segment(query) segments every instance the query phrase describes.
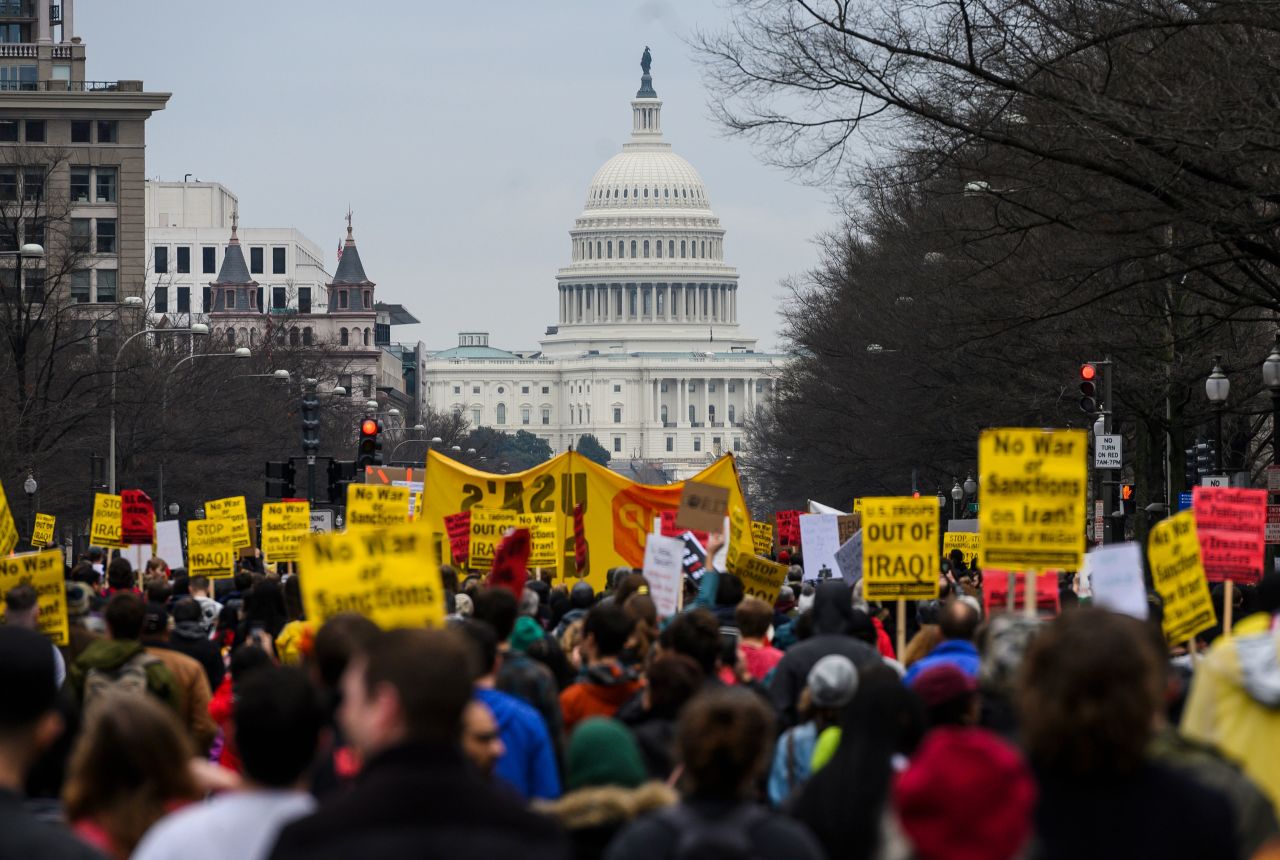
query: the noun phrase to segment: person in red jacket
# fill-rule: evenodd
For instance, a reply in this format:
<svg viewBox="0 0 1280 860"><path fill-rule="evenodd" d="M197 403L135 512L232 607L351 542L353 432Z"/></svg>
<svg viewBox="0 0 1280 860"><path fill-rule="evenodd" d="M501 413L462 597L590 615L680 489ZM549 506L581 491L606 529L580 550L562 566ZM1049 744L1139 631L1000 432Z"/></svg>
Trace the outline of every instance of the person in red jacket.
<svg viewBox="0 0 1280 860"><path fill-rule="evenodd" d="M566 734L579 722L590 716L612 717L621 705L630 699L640 689L642 681L618 659L631 634L634 622L621 607L610 604L602 604L591 609L584 620L582 649L584 667L577 681L561 692L560 700Z"/></svg>

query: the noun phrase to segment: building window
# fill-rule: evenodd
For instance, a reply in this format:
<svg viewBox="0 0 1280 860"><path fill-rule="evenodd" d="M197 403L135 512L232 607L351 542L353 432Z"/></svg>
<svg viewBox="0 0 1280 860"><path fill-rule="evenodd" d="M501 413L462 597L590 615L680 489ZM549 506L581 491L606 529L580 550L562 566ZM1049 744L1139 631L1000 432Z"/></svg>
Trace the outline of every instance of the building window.
<svg viewBox="0 0 1280 860"><path fill-rule="evenodd" d="M550 425L551 411L550 407L543 407L541 411L541 423L544 425Z"/></svg>
<svg viewBox="0 0 1280 860"><path fill-rule="evenodd" d="M364 377L364 387L365 393L368 398L373 398L375 394L374 376L371 374L366 374Z"/></svg>
<svg viewBox="0 0 1280 860"><path fill-rule="evenodd" d="M308 314L312 312L311 301L311 287L300 287L298 291L298 307L299 313Z"/></svg>
<svg viewBox="0 0 1280 860"><path fill-rule="evenodd" d="M228 309L235 309L236 305L236 295L234 289L231 289L222 291L225 297L225 307Z"/></svg>
<svg viewBox="0 0 1280 860"><path fill-rule="evenodd" d="M655 247L656 257L660 259L663 257L663 244L661 240L655 241Z"/></svg>
<svg viewBox="0 0 1280 860"><path fill-rule="evenodd" d="M733 394L736 390L736 383L730 382L728 384L728 392Z"/></svg>
<svg viewBox="0 0 1280 860"><path fill-rule="evenodd" d="M300 341L300 332L295 328L290 330L289 335L289 345L295 347L299 345Z"/></svg>
<svg viewBox="0 0 1280 860"><path fill-rule="evenodd" d="M115 253L117 245L117 223L115 218L106 219L98 218L96 222L96 252L101 253Z"/></svg>
<svg viewBox="0 0 1280 860"><path fill-rule="evenodd" d="M96 301L100 303L113 303L117 301L117 270L99 269L96 273L97 290L96 295Z"/></svg>
<svg viewBox="0 0 1280 860"><path fill-rule="evenodd" d="M27 143L38 142L42 143L46 141L46 124L44 120L27 120L25 123L25 139Z"/></svg>
<svg viewBox="0 0 1280 860"><path fill-rule="evenodd" d="M692 425L696 420L696 407L694 404L690 404L688 407L689 420Z"/></svg>
<svg viewBox="0 0 1280 860"><path fill-rule="evenodd" d="M168 287L156 287L154 291L154 311L158 314L163 314L168 312Z"/></svg>
<svg viewBox="0 0 1280 860"><path fill-rule="evenodd" d="M637 244L636 240L631 240L630 245L630 255L632 259L636 258L637 254Z"/></svg>
<svg viewBox="0 0 1280 860"><path fill-rule="evenodd" d="M340 345L344 346L349 345L349 332L347 328L344 327L340 329L339 337L340 335Z"/></svg>
<svg viewBox="0 0 1280 860"><path fill-rule="evenodd" d="M82 121L78 120L74 120L70 122L71 130L71 143L91 143L91 122L86 120Z"/></svg>
<svg viewBox="0 0 1280 860"><path fill-rule="evenodd" d="M732 441L732 449L735 453L740 452L741 448L741 437L734 437Z"/></svg>
<svg viewBox="0 0 1280 860"><path fill-rule="evenodd" d="M727 411L727 416L728 420L731 425L735 422L735 407L733 404L729 404Z"/></svg>
<svg viewBox="0 0 1280 860"><path fill-rule="evenodd" d="M619 407L613 407L613 423L617 424L622 422L622 409Z"/></svg>
<svg viewBox="0 0 1280 860"><path fill-rule="evenodd" d="M32 170L23 171L23 199L28 202L41 202L44 196L45 172L39 169Z"/></svg>
<svg viewBox="0 0 1280 860"><path fill-rule="evenodd" d="M663 394L668 392L668 383L664 381L660 383L660 390Z"/></svg>
<svg viewBox="0 0 1280 860"><path fill-rule="evenodd" d="M277 310L282 310L287 308L286 288L281 286L274 286L272 289L272 309Z"/></svg>
<svg viewBox="0 0 1280 860"><path fill-rule="evenodd" d="M95 171L96 177L96 186L95 202L102 203L114 203L117 199L117 170L113 167L97 167Z"/></svg>
<svg viewBox="0 0 1280 860"><path fill-rule="evenodd" d="M521 393L525 395L529 394L529 386L526 385L521 387Z"/></svg>
<svg viewBox="0 0 1280 860"><path fill-rule="evenodd" d="M339 309L348 309L348 296L346 290L338 290L338 305Z"/></svg>
<svg viewBox="0 0 1280 860"><path fill-rule="evenodd" d="M259 247L254 247L250 249L250 272L253 274L259 274L263 273L264 261L264 257L263 248Z"/></svg>
<svg viewBox="0 0 1280 860"><path fill-rule="evenodd" d="M716 390L716 384L713 382L708 382L708 392L713 394Z"/></svg>
<svg viewBox="0 0 1280 860"><path fill-rule="evenodd" d="M619 384L614 384L613 387L613 392L616 393L620 393L622 389L621 385Z"/></svg>
<svg viewBox="0 0 1280 860"><path fill-rule="evenodd" d="M369 328L365 328L363 331L363 335L362 344L365 346L369 346L371 342L371 332Z"/></svg>
<svg viewBox="0 0 1280 860"><path fill-rule="evenodd" d="M668 422L668 406L664 404L660 407L661 421L665 426Z"/></svg>
<svg viewBox="0 0 1280 860"><path fill-rule="evenodd" d="M616 453L621 453L622 449L623 439L619 436L614 436L613 439L613 451Z"/></svg>
<svg viewBox="0 0 1280 860"><path fill-rule="evenodd" d="M521 425L529 425L531 422L531 409L528 407L521 407Z"/></svg>
<svg viewBox="0 0 1280 860"><path fill-rule="evenodd" d="M667 436L665 442L666 440L666 446L665 450L668 452L674 452L674 446L675 438L672 436Z"/></svg>
<svg viewBox="0 0 1280 860"><path fill-rule="evenodd" d="M506 421L506 408L505 404L500 403L496 406L495 415L495 420L497 425L505 425Z"/></svg>
<svg viewBox="0 0 1280 860"><path fill-rule="evenodd" d="M366 309L372 309L372 292L367 290L363 292L363 307Z"/></svg>
<svg viewBox="0 0 1280 860"><path fill-rule="evenodd" d="M286 274L286 247L273 247L272 252L272 274Z"/></svg>
<svg viewBox="0 0 1280 860"><path fill-rule="evenodd" d="M212 274L216 273L216 249L213 247L202 247L202 272L206 274Z"/></svg>
<svg viewBox="0 0 1280 860"><path fill-rule="evenodd" d="M178 273L187 274L191 273L191 250L189 246L178 246L176 249L176 268Z"/></svg>
<svg viewBox="0 0 1280 860"><path fill-rule="evenodd" d="M208 286L202 287L202 311L206 313L210 312L212 309L212 288Z"/></svg>
<svg viewBox="0 0 1280 860"><path fill-rule="evenodd" d="M643 245L643 257L647 259L650 255L650 244L649 240L644 240Z"/></svg>
<svg viewBox="0 0 1280 860"><path fill-rule="evenodd" d="M541 389L541 393L545 395L550 393L549 392L549 386L543 386Z"/></svg>
<svg viewBox="0 0 1280 860"><path fill-rule="evenodd" d="M700 452L702 449L702 440L700 436L693 436L693 452Z"/></svg>
<svg viewBox="0 0 1280 860"><path fill-rule="evenodd" d="M77 303L86 303L90 301L91 297L91 275L90 271L86 269L72 271L70 291L72 300Z"/></svg>
<svg viewBox="0 0 1280 860"><path fill-rule="evenodd" d="M156 274L168 274L168 246L156 246L154 249L154 269Z"/></svg>
<svg viewBox="0 0 1280 860"><path fill-rule="evenodd" d="M311 327L304 327L302 333L302 341L304 346L309 346L313 344L313 333Z"/></svg>
<svg viewBox="0 0 1280 860"><path fill-rule="evenodd" d="M473 386L472 389L473 395L477 395L480 394L480 386L476 385L478 386Z"/></svg>
<svg viewBox="0 0 1280 860"><path fill-rule="evenodd" d="M479 426L481 421L481 409L477 407L472 409L472 422L473 426Z"/></svg>
<svg viewBox="0 0 1280 860"><path fill-rule="evenodd" d="M613 256L613 243L611 240L607 242L607 258L612 260Z"/></svg>
<svg viewBox="0 0 1280 860"><path fill-rule="evenodd" d="M118 143L118 122L114 120L99 120L97 123L97 141L99 144L106 143Z"/></svg>
<svg viewBox="0 0 1280 860"><path fill-rule="evenodd" d="M712 447L714 451L719 452L722 446L722 442L721 437L712 437Z"/></svg>
<svg viewBox="0 0 1280 860"><path fill-rule="evenodd" d="M190 296L191 288L186 286L180 286L177 288L176 301L176 311L179 313L190 313Z"/></svg>
<svg viewBox="0 0 1280 860"><path fill-rule="evenodd" d="M456 395L460 395L461 391L461 386L453 386L453 394Z"/></svg>
<svg viewBox="0 0 1280 860"><path fill-rule="evenodd" d="M675 245L674 240L669 240L668 245L668 257L674 258L675 254Z"/></svg>
<svg viewBox="0 0 1280 860"><path fill-rule="evenodd" d="M71 201L77 203L88 203L90 198L91 178L91 169L87 167L78 167L72 166L70 170L70 193Z"/></svg>

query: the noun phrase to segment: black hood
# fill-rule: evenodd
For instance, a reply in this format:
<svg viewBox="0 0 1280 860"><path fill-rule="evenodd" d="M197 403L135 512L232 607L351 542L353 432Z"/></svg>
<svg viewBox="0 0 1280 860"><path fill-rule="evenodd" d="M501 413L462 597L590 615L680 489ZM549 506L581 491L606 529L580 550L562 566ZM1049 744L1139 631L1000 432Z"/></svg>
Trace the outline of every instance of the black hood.
<svg viewBox="0 0 1280 860"><path fill-rule="evenodd" d="M850 587L842 580L827 580L816 587L813 608L813 623L815 635L834 634L844 634L848 632L852 616L852 593Z"/></svg>

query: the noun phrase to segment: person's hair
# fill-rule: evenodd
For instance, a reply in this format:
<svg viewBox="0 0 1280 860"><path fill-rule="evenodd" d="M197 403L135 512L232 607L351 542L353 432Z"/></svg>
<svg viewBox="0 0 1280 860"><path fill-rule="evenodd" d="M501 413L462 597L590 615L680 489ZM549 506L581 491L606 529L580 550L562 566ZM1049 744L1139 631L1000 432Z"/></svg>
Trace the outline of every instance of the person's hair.
<svg viewBox="0 0 1280 860"><path fill-rule="evenodd" d="M106 570L108 585L113 589L130 589L135 585L133 570L129 561L122 556L118 556L109 563Z"/></svg>
<svg viewBox="0 0 1280 860"><path fill-rule="evenodd" d="M663 649L690 657L701 666L704 674L710 675L715 669L720 650L719 624L715 616L705 609L700 608L677 615L658 637Z"/></svg>
<svg viewBox="0 0 1280 860"><path fill-rule="evenodd" d="M398 629L380 633L364 650L362 664L364 685L367 693L372 694L383 684L395 689L401 708L407 736L412 739L428 740L454 744L459 736L463 711L472 696L472 686L478 674L473 650L462 634L449 630Z"/></svg>
<svg viewBox="0 0 1280 860"><path fill-rule="evenodd" d="M455 624L453 629L457 629L465 635L473 650L476 662L479 667L479 674L483 676L493 670L498 655L498 638L492 626L483 620L472 618Z"/></svg>
<svg viewBox="0 0 1280 860"><path fill-rule="evenodd" d="M736 606L744 599L745 591L741 578L730 573L720 573L718 577L715 603L719 606Z"/></svg>
<svg viewBox="0 0 1280 860"><path fill-rule="evenodd" d="M598 655L602 657L616 657L625 646L634 626L634 621L621 607L614 604L602 604L590 609L585 618L583 631L584 637L593 637Z"/></svg>
<svg viewBox="0 0 1280 860"><path fill-rule="evenodd" d="M522 592L518 602L518 613L522 616L536 617L541 605L540 597L537 591L527 586Z"/></svg>
<svg viewBox="0 0 1280 860"><path fill-rule="evenodd" d="M271 655L260 647L252 644L246 644L235 648L231 653L228 663L228 667L233 683L233 690L238 691L240 684L247 680L251 675L262 669L273 666L274 662Z"/></svg>
<svg viewBox="0 0 1280 860"><path fill-rule="evenodd" d="M967 603L957 599L953 599L944 604L939 614L938 624L943 637L948 640L954 640L973 641L981 621L980 613Z"/></svg>
<svg viewBox="0 0 1280 860"><path fill-rule="evenodd" d="M744 637L757 638L763 637L767 632L773 620L773 607L761 599L749 597L741 601L737 606L735 612L735 620L738 627Z"/></svg>
<svg viewBox="0 0 1280 860"><path fill-rule="evenodd" d="M299 576L295 574L284 580L281 586L284 600L286 615L289 621L305 620L305 613L301 593Z"/></svg>
<svg viewBox="0 0 1280 860"><path fill-rule="evenodd" d="M208 592L210 589L210 579L205 575L197 575L189 577L189 589L192 591L199 591Z"/></svg>
<svg viewBox="0 0 1280 860"><path fill-rule="evenodd" d="M1163 692L1159 662L1163 660L1136 619L1091 608L1081 608L1057 618L1033 640L1021 666L1016 693L1024 744L1030 759L1039 766L1074 775L1130 772L1140 764Z"/></svg>
<svg viewBox="0 0 1280 860"><path fill-rule="evenodd" d="M193 598L187 597L178 600L173 606L171 615L175 624L185 622L203 622L203 613L199 603Z"/></svg>
<svg viewBox="0 0 1280 860"><path fill-rule="evenodd" d="M169 569L167 564L164 560L157 557L152 557L146 562L145 571L147 574L151 574L155 571L167 572Z"/></svg>
<svg viewBox="0 0 1280 860"><path fill-rule="evenodd" d="M698 695L687 703L678 721L676 745L679 759L683 766L683 780L691 793L733 800L744 798L763 770L774 733L774 717L758 695L741 688L728 688Z"/></svg>
<svg viewBox="0 0 1280 860"><path fill-rule="evenodd" d="M95 546L90 546L86 551L83 557L91 563L102 560L105 556L105 552L103 548Z"/></svg>
<svg viewBox="0 0 1280 860"><path fill-rule="evenodd" d="M943 640L941 629L938 624L922 624L914 636L909 640L902 656L903 667L910 667L933 651Z"/></svg>
<svg viewBox="0 0 1280 860"><path fill-rule="evenodd" d="M98 586L101 582L101 575L95 570L90 562L82 561L76 564L71 570L69 578L73 581L84 583L92 587Z"/></svg>
<svg viewBox="0 0 1280 860"><path fill-rule="evenodd" d="M237 685L233 720L236 745L245 773L256 782L274 788L285 788L293 785L306 771L314 758L320 733L325 723L325 713L318 694L300 670L269 666L255 671L243 682Z"/></svg>
<svg viewBox="0 0 1280 860"><path fill-rule="evenodd" d="M276 580L264 577L257 580L249 592L245 594L241 620L250 624L260 624L274 640L288 620L287 612L280 585Z"/></svg>
<svg viewBox="0 0 1280 860"><path fill-rule="evenodd" d="M841 716L841 741L830 761L804 784L795 807L797 817L813 831L829 856L870 857L878 839L880 816L890 792L894 754L911 755L924 733L924 719L919 699L901 683L897 673L883 664L860 667L857 692Z"/></svg>
<svg viewBox="0 0 1280 860"><path fill-rule="evenodd" d="M241 569L236 572L233 577L233 587L235 591L239 592L243 595L253 587L254 582L253 573L247 570Z"/></svg>
<svg viewBox="0 0 1280 860"><path fill-rule="evenodd" d="M700 689L704 681L702 669L693 659L681 655L670 655L654 660L647 673L648 684L649 712L653 717L674 719L683 707Z"/></svg>
<svg viewBox="0 0 1280 860"><path fill-rule="evenodd" d="M1272 614L1280 613L1280 573L1270 573L1262 577L1256 588L1257 610Z"/></svg>
<svg viewBox="0 0 1280 860"><path fill-rule="evenodd" d="M165 604L172 595L172 589L167 580L162 577L152 577L146 581L145 588L146 601L149 603Z"/></svg>
<svg viewBox="0 0 1280 860"><path fill-rule="evenodd" d="M314 638L311 658L322 685L331 690L336 690L349 661L357 653L361 651L381 633L380 628L367 617L352 612L344 612L332 616L320 627Z"/></svg>
<svg viewBox="0 0 1280 860"><path fill-rule="evenodd" d="M648 594L633 593L622 606L623 610L632 621L634 625L627 644L639 658L643 659L648 653L653 643L658 637L658 620L656 604Z"/></svg>
<svg viewBox="0 0 1280 860"><path fill-rule="evenodd" d="M136 640L140 639L145 619L145 607L141 598L133 592L121 592L112 596L108 602L104 614L105 622L112 638L118 640Z"/></svg>
<svg viewBox="0 0 1280 860"><path fill-rule="evenodd" d="M94 708L71 754L63 796L64 811L71 822L91 818L103 828L125 855L132 853L146 831L170 810L173 803L196 800L200 795L186 764L195 753L185 731L172 710L153 697L106 690L101 707Z"/></svg>
<svg viewBox="0 0 1280 860"><path fill-rule="evenodd" d="M34 587L26 583L20 583L9 590L5 595L5 603L7 611L14 612L22 612L29 611L38 604L38 595Z"/></svg>
<svg viewBox="0 0 1280 860"><path fill-rule="evenodd" d="M980 694L975 691L963 694L931 706L925 706L925 717L927 726L931 729L941 726L965 726L970 724L974 706Z"/></svg>
<svg viewBox="0 0 1280 860"><path fill-rule="evenodd" d="M622 576L614 592L614 601L618 606L623 606L629 598L649 585L643 574L630 572Z"/></svg>
<svg viewBox="0 0 1280 860"><path fill-rule="evenodd" d="M517 600L512 592L504 588L494 588L481 591L473 596L473 618L487 623L501 642L509 638L514 628L518 615Z"/></svg>

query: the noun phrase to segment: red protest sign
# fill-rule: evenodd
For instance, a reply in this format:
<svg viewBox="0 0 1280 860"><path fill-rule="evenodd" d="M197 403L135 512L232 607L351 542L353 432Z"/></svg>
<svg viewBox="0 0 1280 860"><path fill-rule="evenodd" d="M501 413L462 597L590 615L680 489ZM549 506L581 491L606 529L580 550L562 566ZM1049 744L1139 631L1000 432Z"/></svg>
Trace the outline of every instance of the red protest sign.
<svg viewBox="0 0 1280 860"><path fill-rule="evenodd" d="M443 519L450 543L451 553L454 563L460 565L464 565L468 562L471 525L471 514L469 510L444 516Z"/></svg>
<svg viewBox="0 0 1280 860"><path fill-rule="evenodd" d="M667 510L660 513L660 535L667 537L681 538L685 533L691 533L704 547L708 539L708 532L683 528L677 526L678 511L672 510Z"/></svg>
<svg viewBox="0 0 1280 860"><path fill-rule="evenodd" d="M793 546L801 546L801 537L799 519L805 512L797 510L788 510L786 511L778 511L776 515L778 542L778 547Z"/></svg>
<svg viewBox="0 0 1280 860"><path fill-rule="evenodd" d="M1260 579L1264 562L1267 515L1267 491L1260 489L1217 487L1194 487L1193 492L1193 507L1206 577L1211 582L1228 580L1244 584L1253 583Z"/></svg>
<svg viewBox="0 0 1280 860"><path fill-rule="evenodd" d="M141 490L122 490L121 495L121 540L124 545L154 544L154 508L149 496Z"/></svg>
<svg viewBox="0 0 1280 860"><path fill-rule="evenodd" d="M982 570L984 616L989 617L993 613L1008 611L1009 572L998 570ZM1036 578L1036 606L1038 615L1056 616L1060 610L1060 601L1057 571L1043 571ZM1020 612L1025 605L1026 578L1024 573L1017 572L1014 589L1015 605Z"/></svg>

